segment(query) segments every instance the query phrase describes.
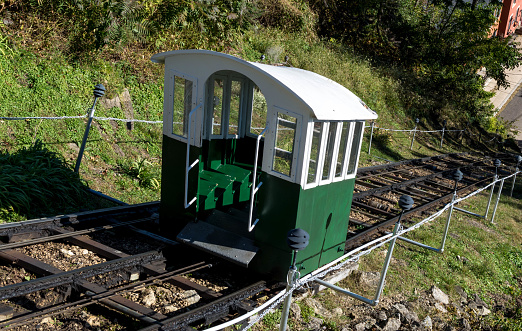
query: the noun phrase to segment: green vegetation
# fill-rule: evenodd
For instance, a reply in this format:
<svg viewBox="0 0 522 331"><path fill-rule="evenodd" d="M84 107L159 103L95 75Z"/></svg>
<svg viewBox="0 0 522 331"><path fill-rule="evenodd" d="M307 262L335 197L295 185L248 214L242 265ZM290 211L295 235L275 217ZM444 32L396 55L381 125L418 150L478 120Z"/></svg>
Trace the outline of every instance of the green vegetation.
<svg viewBox="0 0 522 331"><path fill-rule="evenodd" d="M505 185L493 225L490 221L493 203L489 212L488 220L477 218L454 210L444 252L440 254L399 240L396 244L386 280L386 284L379 304L375 309L390 307L390 302L411 302L421 321L426 315L435 316L458 330L461 326L460 320L463 316L458 314L451 305L447 305L448 313L440 313L434 308L425 305L420 297L427 294L434 284L449 295L451 302L458 303L461 297L454 286L461 286L471 299L475 293L485 301L492 313L482 317L472 313L468 317L472 330L486 329L501 330L522 330L522 311L521 307L522 293L522 250L519 244L522 240L522 220L520 216L522 192L522 184L519 179L512 197L508 197L512 185ZM338 307L343 309L344 315L325 318L315 313L314 308L308 305L306 299L297 302L301 310L301 320L289 319L293 330L308 330L305 325L314 317L321 317L324 321L323 326L330 330L342 330L349 321L350 316L361 317L362 311L356 310L364 304L329 290L326 290L313 297L330 311ZM447 211L435 220L409 233L407 238L438 248L441 242L447 216ZM375 272L381 272L387 249L387 245L361 258L359 270ZM459 207L480 214L485 212L490 192L483 192L460 203ZM359 283L356 277L348 277L337 285L369 298L373 298L375 294L375 287L367 287ZM264 318L253 330L273 330L274 320L279 316L274 314ZM376 311L369 307L369 315Z"/></svg>
<svg viewBox="0 0 522 331"><path fill-rule="evenodd" d="M452 121L478 121L484 124L487 117L491 115L491 106L488 101L490 95L483 90L484 78L478 74L478 70L485 69L486 76L495 79L500 86L508 85L504 70L514 68L520 63L518 50L514 47L510 47L510 38L502 39L490 37L491 27L496 21L495 10L500 10L502 1L453 1L439 0L421 1L400 0L386 1L372 0L363 2L357 1L315 1L313 9L319 14L319 31L322 36L336 39L349 46L357 53L368 55L377 66L390 66L395 68L387 71L390 75L400 79L406 95L405 105L411 115L427 118L431 120L442 117Z"/></svg>
<svg viewBox="0 0 522 331"><path fill-rule="evenodd" d="M160 185L160 178L159 169L150 162L145 159L139 159L136 161L132 161L124 162L121 166L122 172L126 174L132 178L138 181L139 185L143 187L147 187L155 190L159 189Z"/></svg>
<svg viewBox="0 0 522 331"><path fill-rule="evenodd" d="M78 210L87 197L86 186L79 176L66 163L62 156L43 147L42 143L38 139L33 146L22 148L12 154L0 151L0 201L0 218L9 221L23 220L29 218L47 214L60 214L69 210ZM88 208L100 207L89 203Z"/></svg>
<svg viewBox="0 0 522 331"><path fill-rule="evenodd" d="M470 295L476 293L492 308L498 303L513 311L512 317L500 309L485 318L487 324L506 330L522 330L521 310L517 307L517 300L522 299L521 285L522 281L522 249L513 243L521 243L522 223L520 218L522 186L518 181L512 198L508 196L512 185L505 186L493 225L489 220L493 211L490 209L488 221L457 212L453 213L450 229L443 255L439 254L399 241L394 253L394 258L388 274L385 295L405 294L409 300L415 300L420 291L428 291L432 285L436 285L456 301L459 297L453 286L459 285ZM434 247L439 247L444 229L447 212L435 221L414 231L406 237ZM489 192L484 192L461 203L459 207L480 214L484 214L489 196ZM382 254L374 253L362 261L361 269L376 271L382 267Z"/></svg>
<svg viewBox="0 0 522 331"><path fill-rule="evenodd" d="M462 138L457 133L448 133L441 148L439 134L418 134L410 152L411 134L375 131L371 154L361 153L360 165L380 164L382 159L397 160L478 148L483 151L496 149L487 134L497 131L504 139L509 134L508 125L491 117L490 94L481 90L485 77L478 76L478 69L484 67L488 76L505 86L504 70L518 65L517 52L508 39L488 38L489 29L497 3L432 0L353 1L283 0L234 0L230 1L146 0L0 0L0 74L4 82L0 86L0 116L84 116L92 103L92 86L101 82L107 89L106 96L97 107L95 115L120 118L129 117L123 108L108 104L129 89L135 119L162 120L163 84L162 67L149 62L151 55L163 51L194 48L220 51L256 62L265 54L265 63L282 63L287 55L287 64L321 74L347 87L379 114L378 125L384 128L413 129L415 116L422 119L418 129L440 129L440 121L446 119L450 128L469 128ZM11 221L100 206L93 198L83 194L86 183L92 188L129 203L158 200L161 159L161 125L136 123L132 131L123 123L111 121L94 121L80 171L81 179L70 170L75 161L85 126L85 119L0 121L0 220ZM439 255L398 244L395 259L405 261L406 267L391 269L385 294L408 293L414 299L416 290L435 283L455 297L452 285L459 284L471 293L505 293L515 300L521 296L520 288L522 253L519 247L510 245L521 241L519 189L515 199L503 197L496 226L456 215L451 227L456 240L449 239L445 254ZM488 317L491 324L508 330L521 328L520 309L510 319L496 314ZM442 226L440 222L413 233L415 239L435 245ZM254 127L263 127L266 116L266 101L256 89L253 108L263 110L255 114ZM277 311L264 319L265 330L274 330L281 313ZM472 198L468 209L483 208L486 197ZM376 270L379 258L371 256L362 267L369 270ZM325 321L328 329L340 329L346 320ZM300 304L304 321L314 316L313 309ZM328 296L329 305L338 305L342 297ZM364 139L362 149L368 151L368 139ZM289 166L281 165L282 172Z"/></svg>

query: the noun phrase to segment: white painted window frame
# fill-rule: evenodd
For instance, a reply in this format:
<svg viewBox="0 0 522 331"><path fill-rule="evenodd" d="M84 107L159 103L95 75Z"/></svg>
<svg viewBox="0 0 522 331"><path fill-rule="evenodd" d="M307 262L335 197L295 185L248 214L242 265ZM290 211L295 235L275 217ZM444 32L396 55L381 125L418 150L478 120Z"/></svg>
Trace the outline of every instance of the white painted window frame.
<svg viewBox="0 0 522 331"><path fill-rule="evenodd" d="M246 128L245 130L247 120L245 118L249 114L243 113L249 108L249 86L251 86L251 81L242 77L233 74L221 73L215 73L210 76L208 80L207 93L207 105L205 112L208 118L207 125L205 125L206 137L211 140L214 139L237 139L245 136ZM230 123L230 102L225 105L224 100L230 101L231 98L231 91L232 81L237 81L241 83L240 103L238 127L238 134L229 134L228 130ZM217 135L213 133L213 108L214 82L216 78L224 81L223 95L221 101L222 105L221 130L221 134Z"/></svg>
<svg viewBox="0 0 522 331"><path fill-rule="evenodd" d="M193 85L192 90L191 110L197 107L198 93L198 79L194 77L175 70L169 70L164 89L164 104L163 127L163 134L169 137L185 143L187 142L187 137L181 136L173 133L173 110L175 91L174 93L175 85L175 77L183 78L183 79L191 81ZM195 134L191 136L190 144L200 147L201 146L202 126L201 126L202 121L203 109L198 109L194 117L192 115L190 126L195 129ZM201 124L197 125L197 123Z"/></svg>
<svg viewBox="0 0 522 331"><path fill-rule="evenodd" d="M302 115L277 106L269 106L267 112L268 134L265 134L265 142L263 154L263 161L262 170L273 176L292 182L297 182L298 178L303 177L297 175L302 173L302 165L299 161L299 157L301 153L302 120L303 122ZM296 126L292 159L292 164L289 176L273 170L273 166L275 154L275 146L277 134L278 113L284 114L292 117L296 119Z"/></svg>
<svg viewBox="0 0 522 331"><path fill-rule="evenodd" d="M333 176L332 182L337 182L345 180L348 158L348 148L350 145L351 139L353 136L353 129L354 125L350 122L345 121L339 122L338 129L338 135L336 138L335 166L333 168L333 172L332 176ZM335 175L335 171L339 154L339 153L343 147L345 150L345 154L342 161L341 171L341 175L337 177ZM348 135L347 140L345 146L342 146L341 147L342 130L345 125L349 125L347 131Z"/></svg>
<svg viewBox="0 0 522 331"><path fill-rule="evenodd" d="M339 139L339 127L338 122L327 122L328 131L325 135L324 153L322 150L323 158L321 164L321 171L319 179L319 185L325 185L329 184L333 182L333 178L335 171L334 165L336 164L337 154L338 153L340 140ZM330 129L333 123L337 123L336 128L333 145L332 157L330 165L330 169L328 171L328 177L325 179L322 178L326 159L326 152L328 148L328 138L330 133Z"/></svg>
<svg viewBox="0 0 522 331"><path fill-rule="evenodd" d="M309 121L307 127L307 134L306 138L304 159L303 170L302 174L301 187L306 188L316 187L318 185L319 177L320 159L322 146L324 145L323 135L324 133L324 122L314 121ZM308 183L308 175L310 167L310 163L311 149L313 141L313 132L315 123L319 123L321 126L321 135L319 143L317 160L316 163L316 174L315 181Z"/></svg>
<svg viewBox="0 0 522 331"><path fill-rule="evenodd" d="M249 113L246 117L244 121L244 131L245 135L250 137L257 138L257 134L251 132L252 122L253 109L254 101L254 87L258 87L251 79L248 83L247 91L248 95L245 99L246 103L245 104L246 109L248 109ZM265 96L265 100L267 103L267 117L263 126L266 127L268 122L268 113L269 111L268 106L268 102ZM264 95L261 90L262 95ZM260 139L264 139L264 137Z"/></svg>
<svg viewBox="0 0 522 331"><path fill-rule="evenodd" d="M357 123L361 123L362 128L358 143L359 149L356 155L355 156L355 165L353 173L349 174L346 173L348 169L348 166L350 159L349 157L346 161L345 175L345 179L349 179L354 178L356 177L360 155L362 148L362 142L364 135L365 125L365 121L353 121L353 123L351 133L350 142L351 142L349 146L352 147L353 145L353 141L356 137L355 136L355 128L357 124Z"/></svg>
<svg viewBox="0 0 522 331"><path fill-rule="evenodd" d="M341 181L355 178L358 166L358 162L360 155L364 133L364 121L343 121L337 123L335 143L329 175L328 179L322 179L327 147L327 140L330 127L333 122L309 121L307 127L307 134L306 138L302 177L300 181L302 187L306 189ZM313 131L314 123L322 123L322 130L321 143L319 147L319 152L316 178L314 182L307 183L308 173L310 165L310 156L313 137ZM353 173L347 174L348 167L351 155L351 148L353 145L356 125L361 122L362 129L358 144L360 148L355 156L355 169ZM338 155L342 147L346 148L346 152L343 158L342 171L342 176L335 177L335 172ZM345 147L340 145L341 141L342 129L344 125L348 125L348 136Z"/></svg>

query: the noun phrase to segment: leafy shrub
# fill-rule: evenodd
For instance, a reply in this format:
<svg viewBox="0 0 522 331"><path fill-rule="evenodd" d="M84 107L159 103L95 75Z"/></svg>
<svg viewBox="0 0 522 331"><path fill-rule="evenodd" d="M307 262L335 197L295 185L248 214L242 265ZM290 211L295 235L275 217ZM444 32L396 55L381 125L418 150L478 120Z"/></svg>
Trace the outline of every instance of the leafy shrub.
<svg viewBox="0 0 522 331"><path fill-rule="evenodd" d="M145 159L139 158L135 161L131 161L120 165L122 171L129 176L137 180L140 186L150 188L156 190L160 188L160 183L158 179L160 178L159 171L153 167L153 164Z"/></svg>
<svg viewBox="0 0 522 331"><path fill-rule="evenodd" d="M62 156L43 147L42 142L37 140L33 145L27 148L23 148L12 154L5 152L0 152L0 204L0 216L15 212L22 214L30 214L30 210L50 211L61 208L64 204L72 204L86 196L85 185L76 173L71 169Z"/></svg>
<svg viewBox="0 0 522 331"><path fill-rule="evenodd" d="M258 5L260 13L259 21L266 26L276 27L283 30L295 32L298 31L306 31L311 32L313 29L315 24L316 16L305 3L300 1L282 0L261 0Z"/></svg>
<svg viewBox="0 0 522 331"><path fill-rule="evenodd" d="M252 21L253 3L248 1L201 0L197 1L181 0L156 0L152 1L118 0L30 0L17 7L19 11L27 13L36 13L41 16L46 16L65 24L70 51L76 55L86 55L90 52L100 50L106 45L115 46L127 46L134 42L145 43L150 40L155 40L166 32L170 35L187 30L198 35L198 39L206 44L216 44L232 40L231 36L242 29L248 27ZM191 48L195 45L186 45Z"/></svg>

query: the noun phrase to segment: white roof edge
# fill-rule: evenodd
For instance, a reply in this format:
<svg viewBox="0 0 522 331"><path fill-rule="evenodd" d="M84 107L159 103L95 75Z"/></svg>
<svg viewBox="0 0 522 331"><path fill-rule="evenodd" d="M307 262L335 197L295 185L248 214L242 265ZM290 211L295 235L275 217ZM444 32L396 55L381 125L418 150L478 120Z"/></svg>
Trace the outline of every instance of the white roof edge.
<svg viewBox="0 0 522 331"><path fill-rule="evenodd" d="M196 54L205 55L210 55L221 58L231 60L237 63L251 68L277 82L284 88L292 93L306 105L313 117L320 121L372 120L377 118L377 114L366 105L359 97L342 85L328 78L313 72L302 69L290 67L276 66L254 62L249 62L234 56L218 52L206 50L178 50L159 53L152 56L151 61L155 63L165 63L166 58L172 56Z"/></svg>

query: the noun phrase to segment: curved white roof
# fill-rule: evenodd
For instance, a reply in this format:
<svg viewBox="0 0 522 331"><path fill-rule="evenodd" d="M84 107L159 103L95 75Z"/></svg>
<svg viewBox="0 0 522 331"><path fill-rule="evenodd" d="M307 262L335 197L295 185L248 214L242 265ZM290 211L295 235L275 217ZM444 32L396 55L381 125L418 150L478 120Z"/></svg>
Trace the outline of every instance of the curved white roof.
<svg viewBox="0 0 522 331"><path fill-rule="evenodd" d="M222 70L232 70L243 74L257 83L257 79L251 75L258 75L265 79L269 79L271 84L277 85L277 89L292 93L296 98L301 100L312 116L318 120L330 121L367 120L377 118L377 114L365 105L363 101L345 87L321 75L301 69L283 66L277 66L245 61L236 57L222 53L204 50L182 50L160 53L152 56L151 61L158 63L165 63L170 57L184 59L184 67L190 75L190 64L196 67L205 65L205 61L222 62Z"/></svg>

